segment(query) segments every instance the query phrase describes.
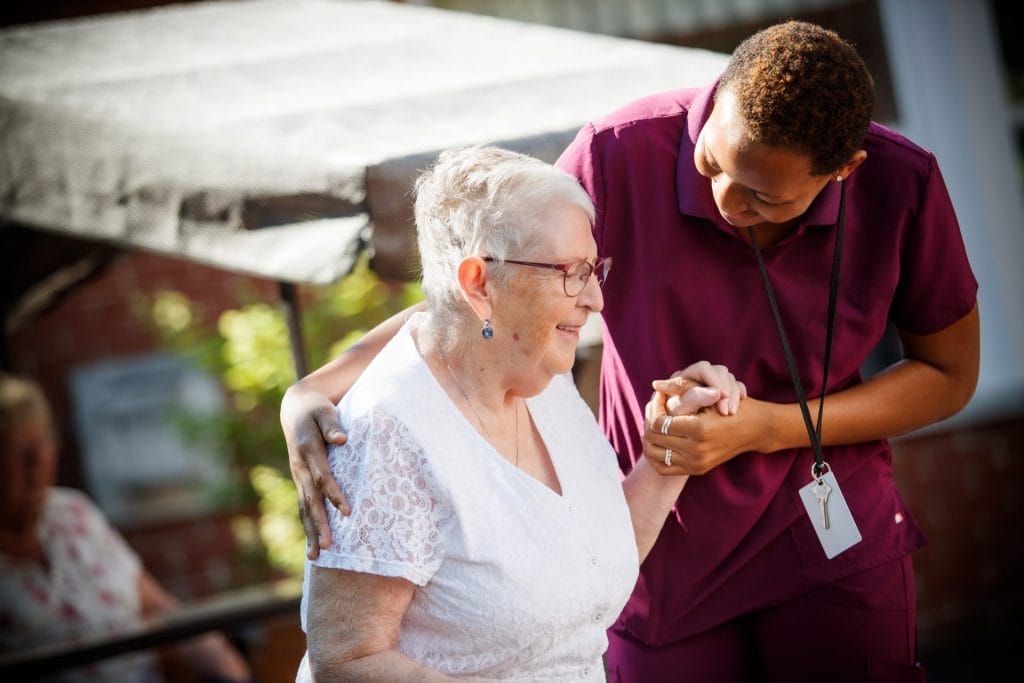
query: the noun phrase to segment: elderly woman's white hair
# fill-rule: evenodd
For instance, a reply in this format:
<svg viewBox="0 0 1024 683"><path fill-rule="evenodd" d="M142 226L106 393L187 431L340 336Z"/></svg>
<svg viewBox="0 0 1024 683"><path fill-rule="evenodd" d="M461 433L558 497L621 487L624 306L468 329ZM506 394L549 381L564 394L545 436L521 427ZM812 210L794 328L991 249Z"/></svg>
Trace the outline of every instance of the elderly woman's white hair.
<svg viewBox="0 0 1024 683"><path fill-rule="evenodd" d="M428 303L443 329L448 328L465 312L457 280L457 267L469 255L491 256L499 260L520 256L543 231L555 207L568 205L583 208L593 225L594 209L591 200L575 178L551 165L529 156L492 146L475 146L442 152L436 162L418 177L415 187L415 211L422 276L422 287ZM494 268L494 278L501 280L501 268Z"/></svg>

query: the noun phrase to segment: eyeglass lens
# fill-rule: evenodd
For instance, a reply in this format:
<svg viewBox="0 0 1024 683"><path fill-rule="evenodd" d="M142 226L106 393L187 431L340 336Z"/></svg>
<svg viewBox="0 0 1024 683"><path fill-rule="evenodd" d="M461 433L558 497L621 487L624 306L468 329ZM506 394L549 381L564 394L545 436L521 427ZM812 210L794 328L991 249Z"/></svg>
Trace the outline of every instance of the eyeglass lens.
<svg viewBox="0 0 1024 683"><path fill-rule="evenodd" d="M571 296L575 296L582 292L595 270L594 266L586 261L581 261L572 265L564 274L564 288L567 295ZM598 264L597 274L599 283L603 285L608 268L608 263L604 261Z"/></svg>

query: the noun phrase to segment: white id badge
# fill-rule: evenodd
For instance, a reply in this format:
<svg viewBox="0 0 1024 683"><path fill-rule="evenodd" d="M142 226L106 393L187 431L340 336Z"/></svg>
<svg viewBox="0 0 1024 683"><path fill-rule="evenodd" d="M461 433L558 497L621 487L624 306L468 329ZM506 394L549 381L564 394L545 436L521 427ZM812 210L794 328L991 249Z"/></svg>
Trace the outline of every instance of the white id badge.
<svg viewBox="0 0 1024 683"><path fill-rule="evenodd" d="M799 493L827 558L831 559L862 540L861 535L833 473L831 469L820 478L799 489Z"/></svg>

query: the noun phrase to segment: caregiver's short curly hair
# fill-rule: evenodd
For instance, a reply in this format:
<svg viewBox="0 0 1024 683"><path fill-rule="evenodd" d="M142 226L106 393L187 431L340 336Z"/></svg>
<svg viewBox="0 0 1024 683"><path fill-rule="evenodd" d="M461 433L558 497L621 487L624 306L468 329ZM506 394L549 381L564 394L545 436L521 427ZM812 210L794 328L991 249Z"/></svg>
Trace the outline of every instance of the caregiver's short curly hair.
<svg viewBox="0 0 1024 683"><path fill-rule="evenodd" d="M870 123L874 102L874 84L866 65L853 46L834 32L807 22L787 21L755 33L736 48L721 78L716 98L728 91L734 95L754 141L807 154L811 158L813 175L833 174L859 149Z"/></svg>

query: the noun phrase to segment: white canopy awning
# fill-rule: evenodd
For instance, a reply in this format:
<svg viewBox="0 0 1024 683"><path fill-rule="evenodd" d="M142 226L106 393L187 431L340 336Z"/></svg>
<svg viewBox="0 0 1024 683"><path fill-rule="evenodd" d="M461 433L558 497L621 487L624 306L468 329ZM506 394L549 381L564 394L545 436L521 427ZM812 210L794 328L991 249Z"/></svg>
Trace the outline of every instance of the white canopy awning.
<svg viewBox="0 0 1024 683"><path fill-rule="evenodd" d="M360 248L372 247L375 268L386 275L404 278L412 265L411 180L442 148L494 142L553 161L581 124L645 93L707 82L725 65L724 55L396 3L316 0L238 0L181 5L82 19L12 27L0 31L0 218L36 228L170 254L224 268L295 283L330 283L348 272Z"/></svg>

